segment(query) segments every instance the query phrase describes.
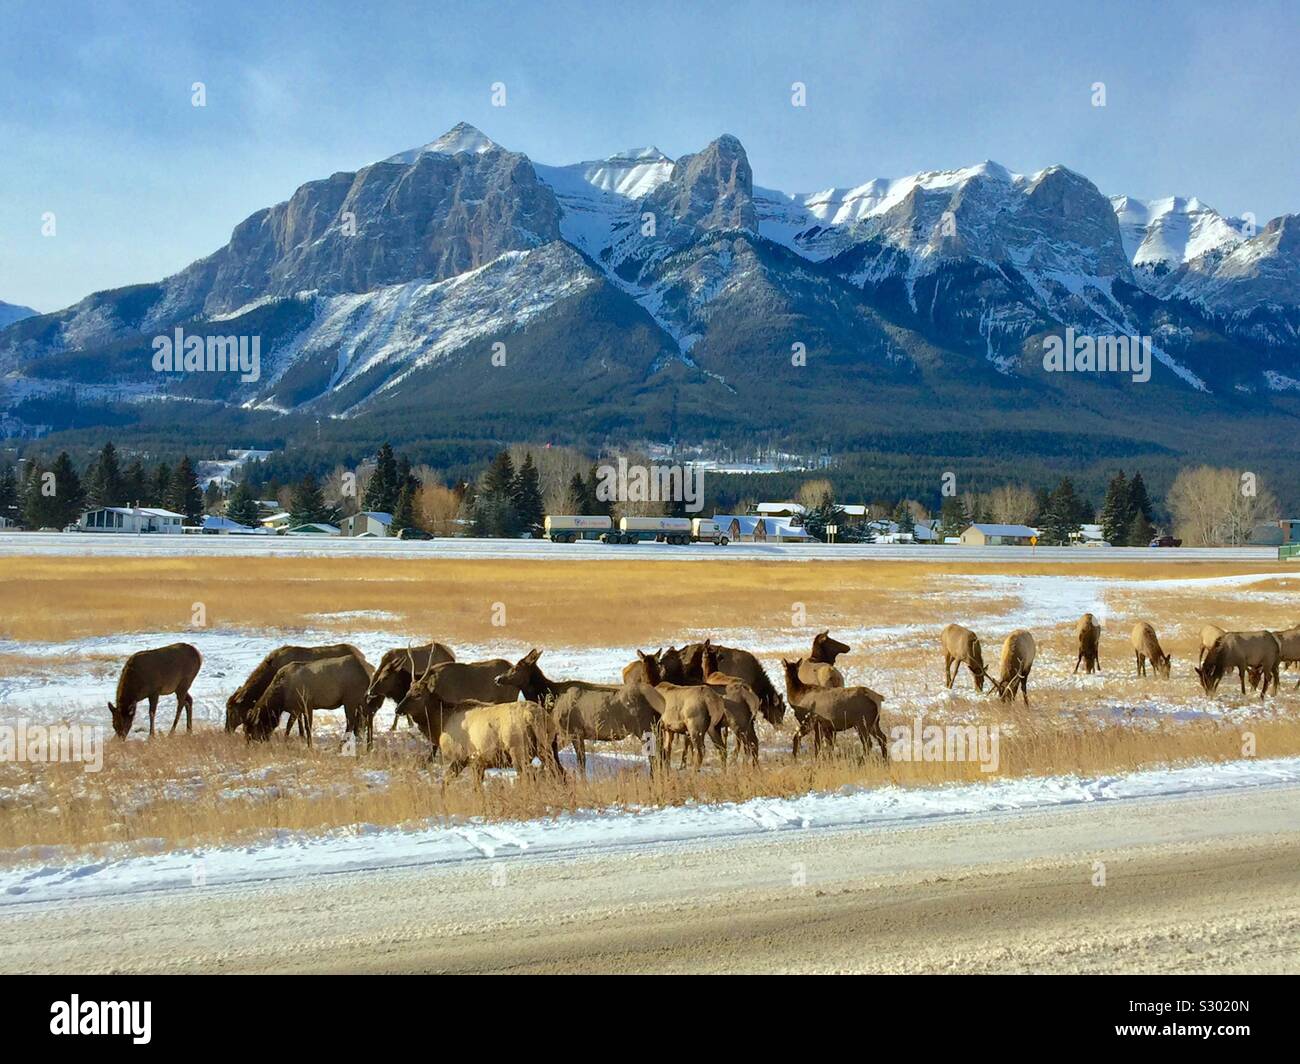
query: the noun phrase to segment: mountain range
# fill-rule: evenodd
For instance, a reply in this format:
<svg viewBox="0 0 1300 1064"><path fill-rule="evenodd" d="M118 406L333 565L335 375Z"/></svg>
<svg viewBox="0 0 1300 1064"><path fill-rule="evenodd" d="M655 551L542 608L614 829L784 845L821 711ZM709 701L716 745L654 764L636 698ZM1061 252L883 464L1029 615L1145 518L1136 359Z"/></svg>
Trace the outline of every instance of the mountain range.
<svg viewBox="0 0 1300 1064"><path fill-rule="evenodd" d="M1046 456L1085 464L1144 457L1170 466L1188 456L1247 463L1288 477L1300 410L1300 215L1266 222L1222 216L1193 197L1146 201L1104 194L1084 176L1059 165L1021 175L992 162L799 195L757 186L744 145L728 134L674 161L652 146L562 167L538 164L462 123L425 146L300 186L291 197L238 223L225 247L158 282L96 293L59 312L35 315L0 303L0 435L37 435L110 426L116 437L168 431L213 440L545 439L595 446L632 440L763 441L823 449L1009 465ZM154 340L179 328L187 335L258 336L262 362L255 382L233 373L158 374L153 367ZM1047 372L1043 342L1069 328L1079 335L1151 337L1154 365L1148 382L1121 373Z"/></svg>

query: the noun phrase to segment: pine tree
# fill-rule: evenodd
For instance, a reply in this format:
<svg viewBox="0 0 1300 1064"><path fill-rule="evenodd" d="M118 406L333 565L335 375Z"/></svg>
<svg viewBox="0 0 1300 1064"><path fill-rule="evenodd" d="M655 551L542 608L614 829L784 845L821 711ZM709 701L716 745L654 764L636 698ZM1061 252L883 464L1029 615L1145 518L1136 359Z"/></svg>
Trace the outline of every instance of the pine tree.
<svg viewBox="0 0 1300 1064"><path fill-rule="evenodd" d="M148 494L148 480L142 463L137 458L128 468L123 476L123 486L122 493L123 505L129 506L140 505L145 505Z"/></svg>
<svg viewBox="0 0 1300 1064"><path fill-rule="evenodd" d="M1130 486L1122 469L1109 481L1101 516L1103 538L1113 545L1122 545L1125 541L1134 515L1132 509Z"/></svg>
<svg viewBox="0 0 1300 1064"><path fill-rule="evenodd" d="M540 537L545 516L545 508L540 485L540 477L532 458L531 453L527 453L512 483L511 490L511 498L523 530Z"/></svg>
<svg viewBox="0 0 1300 1064"><path fill-rule="evenodd" d="M818 504L804 514L804 529L816 538L825 542L829 539L828 526L835 526L842 532L845 527L844 513L836 504L832 493L824 492ZM836 538L842 538L837 531Z"/></svg>
<svg viewBox="0 0 1300 1064"><path fill-rule="evenodd" d="M16 522L18 516L19 488L15 472L12 466L6 464L0 471L0 518Z"/></svg>
<svg viewBox="0 0 1300 1064"><path fill-rule="evenodd" d="M121 506L127 503L124 482L114 445L110 440L103 447L93 463L87 479L86 490L86 502L92 506Z"/></svg>
<svg viewBox="0 0 1300 1064"><path fill-rule="evenodd" d="M973 523L962 499L956 496L949 496L944 498L941 506L938 533L941 541L950 537L958 537Z"/></svg>
<svg viewBox="0 0 1300 1064"><path fill-rule="evenodd" d="M172 480L172 473L170 467L164 462L160 462L154 472L148 487L148 499L141 505L153 507L165 507L170 492Z"/></svg>
<svg viewBox="0 0 1300 1064"><path fill-rule="evenodd" d="M1049 545L1069 545L1073 540L1072 534L1077 534L1081 529L1081 504L1075 493L1072 481L1067 477L1063 477L1056 488L1051 494L1042 532L1042 541Z"/></svg>
<svg viewBox="0 0 1300 1064"><path fill-rule="evenodd" d="M314 476L308 472L293 488L290 504L290 521L293 526L326 521L328 516L322 490Z"/></svg>
<svg viewBox="0 0 1300 1064"><path fill-rule="evenodd" d="M391 445L385 442L379 450L376 461L376 467L367 484L364 496L362 510L392 514L395 510L402 485L397 464Z"/></svg>
<svg viewBox="0 0 1300 1064"><path fill-rule="evenodd" d="M584 515L591 512L591 501L588 495L586 483L580 473L575 472L569 486L567 504L569 512L576 515Z"/></svg>
<svg viewBox="0 0 1300 1064"><path fill-rule="evenodd" d="M193 525L200 523L204 510L204 501L193 466L189 457L185 455L172 471L163 507L183 515L186 523Z"/></svg>
<svg viewBox="0 0 1300 1064"><path fill-rule="evenodd" d="M586 489L589 508L588 512L593 515L614 517L614 499L602 499L598 489L601 479L598 473L598 467L593 464L588 475Z"/></svg>
<svg viewBox="0 0 1300 1064"><path fill-rule="evenodd" d="M1133 477L1129 484L1129 504L1131 513L1140 513L1150 523L1153 519L1153 508L1143 479L1139 471Z"/></svg>
<svg viewBox="0 0 1300 1064"><path fill-rule="evenodd" d="M900 500L894 511L892 519L897 526L898 534L915 535L915 520L906 500Z"/></svg>
<svg viewBox="0 0 1300 1064"><path fill-rule="evenodd" d="M416 491L410 483L406 483L400 494L390 527L391 534L395 535L407 528L420 528L415 506Z"/></svg>
<svg viewBox="0 0 1300 1064"><path fill-rule="evenodd" d="M30 529L52 528L61 530L78 519L83 510L84 494L80 479L67 452L62 451L49 471L41 470L33 461L24 491L22 502L24 524Z"/></svg>
<svg viewBox="0 0 1300 1064"><path fill-rule="evenodd" d="M251 490L246 482L241 481L233 489L226 503L225 516L231 520L248 527L256 527L258 523L258 507Z"/></svg>
<svg viewBox="0 0 1300 1064"><path fill-rule="evenodd" d="M518 536L522 528L522 523L514 501L515 470L508 452L504 450L499 452L484 475L473 505L473 527L476 535L512 538Z"/></svg>
<svg viewBox="0 0 1300 1064"><path fill-rule="evenodd" d="M1154 533L1153 525L1140 510L1133 517L1123 539L1123 544L1131 546L1148 546Z"/></svg>
<svg viewBox="0 0 1300 1064"><path fill-rule="evenodd" d="M205 513L218 513L223 509L224 503L222 492L215 479L209 482L203 493L203 504Z"/></svg>

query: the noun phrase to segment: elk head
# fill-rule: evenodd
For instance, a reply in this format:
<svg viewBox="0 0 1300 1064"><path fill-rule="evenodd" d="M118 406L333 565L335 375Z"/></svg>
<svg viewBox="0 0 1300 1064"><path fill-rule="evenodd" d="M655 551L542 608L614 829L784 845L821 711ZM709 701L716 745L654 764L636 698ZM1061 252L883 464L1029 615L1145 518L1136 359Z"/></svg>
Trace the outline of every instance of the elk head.
<svg viewBox="0 0 1300 1064"><path fill-rule="evenodd" d="M107 703L110 711L113 729L117 737L125 739L131 728L134 719L135 705L124 706L120 709L112 702Z"/></svg>

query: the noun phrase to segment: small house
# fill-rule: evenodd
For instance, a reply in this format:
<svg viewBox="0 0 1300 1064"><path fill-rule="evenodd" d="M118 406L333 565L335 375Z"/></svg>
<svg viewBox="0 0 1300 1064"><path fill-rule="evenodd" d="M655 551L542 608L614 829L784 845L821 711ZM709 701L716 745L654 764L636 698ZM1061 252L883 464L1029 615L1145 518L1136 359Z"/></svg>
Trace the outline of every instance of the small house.
<svg viewBox="0 0 1300 1064"><path fill-rule="evenodd" d="M342 536L353 537L367 535L373 538L391 536L391 525L393 518L391 514L382 512L363 511L343 518L340 523Z"/></svg>
<svg viewBox="0 0 1300 1064"><path fill-rule="evenodd" d="M970 526L960 534L959 541L962 545L985 546L996 546L1003 545L1028 546L1037 535L1037 530L1028 526L1013 524L991 524L977 523Z"/></svg>
<svg viewBox="0 0 1300 1064"><path fill-rule="evenodd" d="M74 527L77 531L88 532L145 533L181 534L185 515L159 508L129 507L115 507L107 506L93 508L83 513Z"/></svg>

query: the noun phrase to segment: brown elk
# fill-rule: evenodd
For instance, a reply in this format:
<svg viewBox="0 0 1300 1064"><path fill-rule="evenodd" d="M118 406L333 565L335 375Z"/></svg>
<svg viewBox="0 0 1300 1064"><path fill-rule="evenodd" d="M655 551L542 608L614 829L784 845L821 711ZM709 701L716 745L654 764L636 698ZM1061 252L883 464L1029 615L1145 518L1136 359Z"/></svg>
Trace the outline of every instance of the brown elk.
<svg viewBox="0 0 1300 1064"><path fill-rule="evenodd" d="M682 735L688 751L694 754L696 768L701 767L704 757L704 739L708 736L719 749L724 766L726 761L726 740L721 730L727 720L727 708L722 689L702 684L678 685L662 681L656 659L638 651L652 689L658 697L652 703L658 715L657 727L660 765L665 767L669 764L675 735Z"/></svg>
<svg viewBox="0 0 1300 1064"><path fill-rule="evenodd" d="M785 704L756 656L746 650L710 644L715 654L719 670L748 684L758 696L763 706L763 715L780 723L784 718ZM683 677L680 682L686 684L699 684L704 681L703 662L704 642L687 645L679 652L683 667Z"/></svg>
<svg viewBox="0 0 1300 1064"><path fill-rule="evenodd" d="M1036 644L1031 633L1023 629L1014 631L1006 637L1001 649L999 668L999 677L991 679L1002 701L1013 701L1018 689L1023 699L1024 704L1028 706L1027 683L1036 654Z"/></svg>
<svg viewBox="0 0 1300 1064"><path fill-rule="evenodd" d="M225 722L226 732L233 732L245 723L245 717L252 709L280 669L289 664L313 661L348 655L354 656L364 664L365 659L360 650L349 644L335 644L317 647L283 646L269 653L254 669L242 685L227 699Z"/></svg>
<svg viewBox="0 0 1300 1064"><path fill-rule="evenodd" d="M812 686L833 687L844 687L844 675L835 666L834 662L838 656L849 652L849 646L830 637L829 630L824 630L814 636L810 655L802 660L800 677L803 682Z"/></svg>
<svg viewBox="0 0 1300 1064"><path fill-rule="evenodd" d="M940 640L944 655L946 688L951 689L962 664L966 665L973 677L977 691L983 692L986 673L980 642L975 633L957 624L949 624L943 629Z"/></svg>
<svg viewBox="0 0 1300 1064"><path fill-rule="evenodd" d="M655 655L662 681L681 684L687 682L684 672L680 652L675 648L670 646L667 650L660 651ZM623 668L622 675L624 683L648 683L646 668L641 658L641 653L638 649L638 659Z"/></svg>
<svg viewBox="0 0 1300 1064"><path fill-rule="evenodd" d="M359 740L364 732L368 749L373 743L373 717L380 701L367 697L373 670L351 653L342 656L311 661L290 663L279 670L246 718L245 733L250 740L266 740L275 730L282 714L288 714L285 732L286 739L296 721L309 746L312 745L314 711L344 708L347 731Z"/></svg>
<svg viewBox="0 0 1300 1064"><path fill-rule="evenodd" d="M640 683L604 685L575 680L551 680L544 675L537 664L541 651L535 648L516 663L506 668L497 678L498 685L520 691L527 700L548 707L557 729L559 741L571 742L582 774L586 773L586 741L619 741L630 737L644 738L654 731L663 701L651 685Z"/></svg>
<svg viewBox="0 0 1300 1064"><path fill-rule="evenodd" d="M888 760L886 740L880 725L880 716L883 706L883 696L864 686L829 688L809 686L800 680L800 661L782 660L785 676L787 697L791 706L807 712L793 739L792 755L797 758L801 738L811 732L814 739L814 756L819 755L821 730L817 723L825 724L833 733L855 728L862 744L864 758L869 755L871 740L875 740L883 757Z"/></svg>
<svg viewBox="0 0 1300 1064"><path fill-rule="evenodd" d="M1245 675L1247 671L1258 672L1261 680L1260 693L1261 700L1265 697L1271 683L1276 694L1280 682L1279 673L1282 651L1282 646L1277 636L1270 631L1252 631L1248 632L1227 632L1218 638L1206 654L1202 664L1195 669L1203 690L1213 696L1227 670L1234 668L1238 669L1242 694L1245 695Z"/></svg>
<svg viewBox="0 0 1300 1064"><path fill-rule="evenodd" d="M202 664L202 655L193 645L178 643L159 648L137 652L129 656L120 674L114 701L108 703L115 735L124 739L131 730L138 701L147 699L149 704L149 736L155 735L155 717L160 697L172 694L176 695L177 707L170 733L174 733L183 708L186 715L186 731L192 731L193 698L189 690Z"/></svg>
<svg viewBox="0 0 1300 1064"><path fill-rule="evenodd" d="M1156 675L1164 679L1169 679L1172 660L1162 649L1153 626L1147 622L1137 622L1131 631L1131 642L1135 655L1137 675L1141 676L1146 675L1146 665L1149 660Z"/></svg>
<svg viewBox="0 0 1300 1064"><path fill-rule="evenodd" d="M1293 627L1273 633L1279 642L1280 650L1280 662L1284 665L1289 666L1300 662L1300 626ZM1300 680L1297 680L1296 688L1300 690Z"/></svg>
<svg viewBox="0 0 1300 1064"><path fill-rule="evenodd" d="M381 706L383 700L390 698L398 705L405 696L416 677L421 675L434 665L455 661L454 653L442 643L433 642L422 646L393 649L384 654L373 676L368 694L370 698L379 697ZM400 717L395 713L391 730L396 729Z"/></svg>
<svg viewBox="0 0 1300 1064"><path fill-rule="evenodd" d="M396 705L395 717L407 716L419 726L420 720L411 714L409 707L416 704L424 704L433 709L452 708L462 702L473 701L488 703L498 703L519 698L519 686L499 683L498 678L512 666L507 659L486 659L478 662L446 662L428 666L409 687L407 695ZM411 697L418 694L418 698L413 702Z"/></svg>
<svg viewBox="0 0 1300 1064"><path fill-rule="evenodd" d="M1086 673L1091 674L1095 671L1100 671L1099 647L1102 628L1096 623L1093 613L1086 613L1077 621L1076 630L1078 652L1074 673L1078 672L1081 664L1085 667Z"/></svg>

